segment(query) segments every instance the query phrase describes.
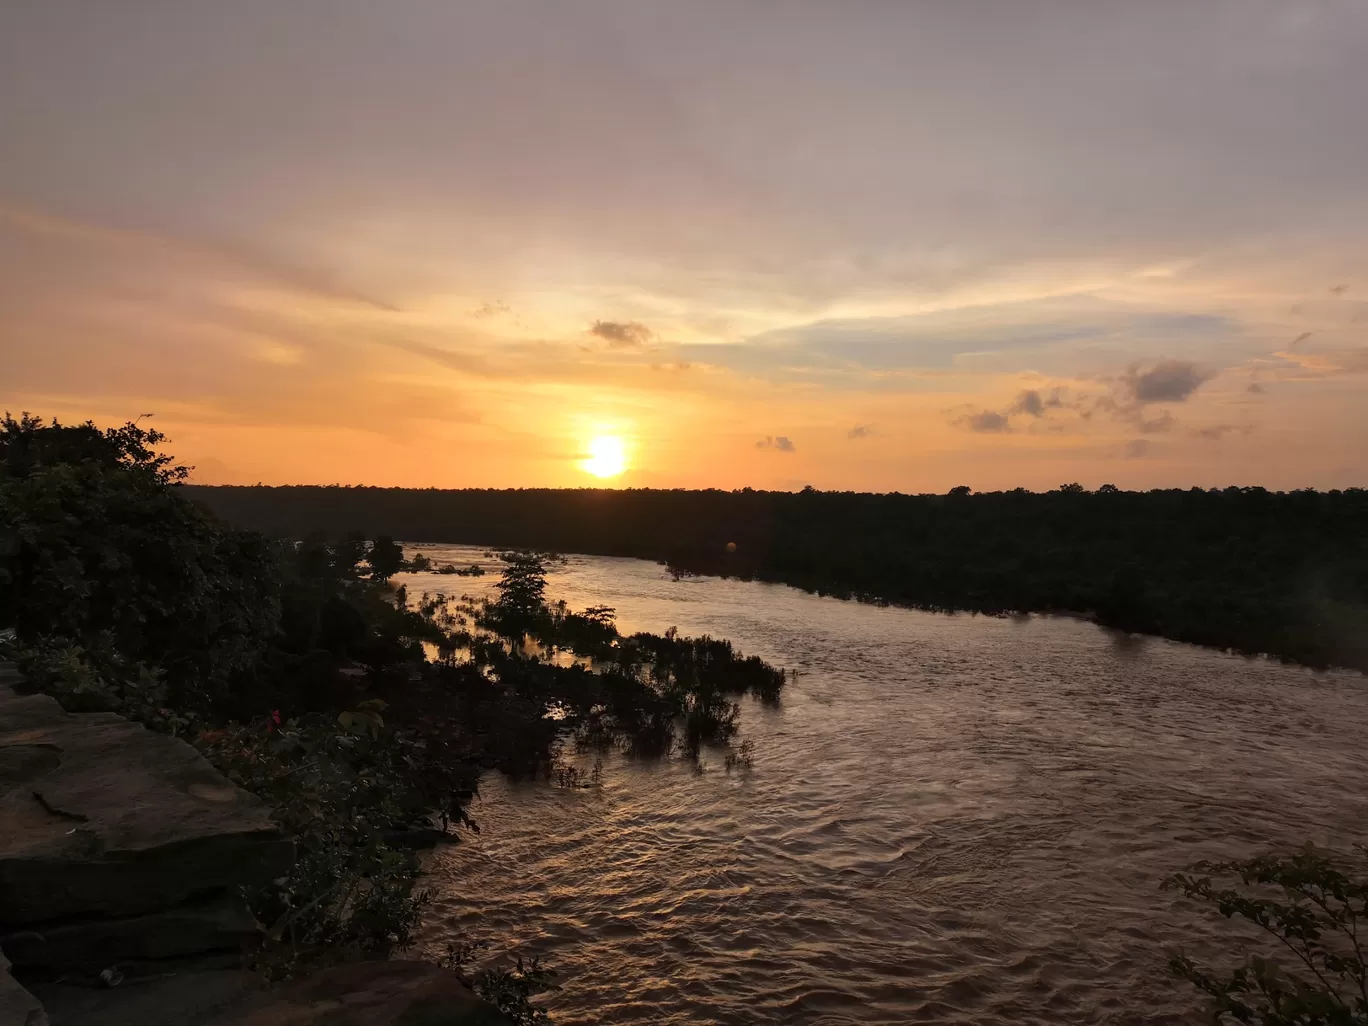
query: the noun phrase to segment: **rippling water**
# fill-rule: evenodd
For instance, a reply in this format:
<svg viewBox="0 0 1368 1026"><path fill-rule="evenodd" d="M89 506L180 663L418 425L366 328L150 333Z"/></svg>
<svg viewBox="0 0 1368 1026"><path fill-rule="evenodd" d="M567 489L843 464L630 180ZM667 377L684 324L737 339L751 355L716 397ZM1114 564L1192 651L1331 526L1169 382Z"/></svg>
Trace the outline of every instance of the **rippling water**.
<svg viewBox="0 0 1368 1026"><path fill-rule="evenodd" d="M1196 1002L1185 984L1166 977L1165 948L1181 942L1198 955L1229 941L1231 927L1157 889L1162 876L1198 858L1240 856L1309 840L1343 846L1368 837L1368 764L1363 757L1368 681L1358 674L1322 674L1151 639L1131 640L1069 618L947 616L822 599L781 586L708 579L673 581L654 563L576 556L550 579L549 594L580 606L613 604L623 630L707 632L796 672L778 709L744 704L741 730L756 745L754 770L728 776L717 753L701 776L683 765L611 761L598 789L574 790L487 778L474 811L483 833L433 855L428 866L437 900L421 943L435 952L460 935L545 955L563 986L548 1003L558 1024L1164 1023L1192 1021ZM484 592L493 579L409 577L411 591ZM470 563L479 550L422 545L436 557Z"/></svg>

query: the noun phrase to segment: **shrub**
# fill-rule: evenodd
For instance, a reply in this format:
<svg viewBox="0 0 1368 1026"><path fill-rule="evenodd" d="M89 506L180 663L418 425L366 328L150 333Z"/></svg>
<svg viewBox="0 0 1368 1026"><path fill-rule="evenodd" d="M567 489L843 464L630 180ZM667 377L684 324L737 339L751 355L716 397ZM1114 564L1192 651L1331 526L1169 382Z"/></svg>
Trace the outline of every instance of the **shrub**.
<svg viewBox="0 0 1368 1026"><path fill-rule="evenodd" d="M1368 943L1368 851L1359 850L1364 859L1349 861L1309 845L1291 856L1267 855L1240 861L1199 863L1165 881L1165 887L1216 906L1223 916L1252 922L1276 940L1285 957L1281 964L1268 957L1252 956L1236 968L1213 972L1180 952L1171 956L1170 969L1211 997L1213 1020L1274 1026L1361 1026L1368 1023L1368 976L1365 972L1365 947ZM1212 881L1224 877L1224 886Z"/></svg>

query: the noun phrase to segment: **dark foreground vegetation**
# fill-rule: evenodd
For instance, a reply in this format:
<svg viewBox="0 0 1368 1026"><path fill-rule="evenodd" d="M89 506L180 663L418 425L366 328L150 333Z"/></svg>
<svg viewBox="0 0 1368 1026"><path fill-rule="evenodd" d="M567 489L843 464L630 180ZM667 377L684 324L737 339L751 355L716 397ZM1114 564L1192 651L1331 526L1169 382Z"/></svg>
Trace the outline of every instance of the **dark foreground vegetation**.
<svg viewBox="0 0 1368 1026"><path fill-rule="evenodd" d="M785 674L712 638L619 634L609 607L576 612L546 600L543 556L504 552L497 601L453 603L437 596L414 599L388 582L399 570L446 570L406 558L393 540L354 533L277 538L227 524L194 500L180 484L187 472L158 450L163 437L133 424L108 430L5 417L0 423L0 658L16 658L28 681L74 711L113 711L190 742L231 779L266 799L297 843L295 869L267 892L246 895L262 929L253 964L279 976L326 961L385 952L408 945L426 902L410 845L473 823L467 812L482 770L492 769L579 785L590 775L576 766L577 754L618 750L643 758L685 757L702 769L705 746L718 745L728 769L748 763L747 747L734 745L741 693L777 701ZM527 999L547 981L544 968L519 962L512 969L485 970L473 981L522 1022L543 1021Z"/></svg>
<svg viewBox="0 0 1368 1026"><path fill-rule="evenodd" d="M680 572L724 575L788 583L814 592L941 610L1083 612L1118 628L1320 666L1338 665L1368 670L1368 490L1278 492L1255 488L1132 492L1067 485L1046 494L1012 491L972 495L966 487L944 495L627 490L422 490L328 487L195 487L190 491L231 522L273 532L360 530L418 541L453 542L639 557L667 562Z"/></svg>

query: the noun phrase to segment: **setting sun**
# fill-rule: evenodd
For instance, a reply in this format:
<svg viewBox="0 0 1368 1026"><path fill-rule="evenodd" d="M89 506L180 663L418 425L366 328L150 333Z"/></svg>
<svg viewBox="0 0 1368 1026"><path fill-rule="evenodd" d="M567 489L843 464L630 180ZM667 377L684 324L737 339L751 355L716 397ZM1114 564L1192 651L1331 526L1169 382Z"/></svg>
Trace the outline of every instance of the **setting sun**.
<svg viewBox="0 0 1368 1026"><path fill-rule="evenodd" d="M610 478L620 475L626 468L627 461L625 445L621 437L611 435L595 436L588 444L588 457L581 462L582 469L597 478Z"/></svg>

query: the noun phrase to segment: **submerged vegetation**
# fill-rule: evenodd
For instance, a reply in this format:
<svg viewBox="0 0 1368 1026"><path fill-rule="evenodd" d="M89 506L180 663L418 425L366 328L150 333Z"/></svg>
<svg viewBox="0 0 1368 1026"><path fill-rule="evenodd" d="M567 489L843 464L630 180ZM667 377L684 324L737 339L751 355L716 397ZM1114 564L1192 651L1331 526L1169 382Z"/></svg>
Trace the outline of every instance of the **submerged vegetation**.
<svg viewBox="0 0 1368 1026"><path fill-rule="evenodd" d="M296 838L296 866L268 892L247 896L263 931L256 962L276 975L314 963L408 946L426 901L409 845L441 835L453 824L476 828L466 812L485 769L578 783L597 777L566 764L566 752L620 750L637 756L701 758L705 744L728 746L736 733L739 695L777 700L785 674L712 638L618 634L611 608L572 611L546 602L546 557L532 552L506 552L496 600L474 603L427 596L416 602L389 581L402 569L477 576L482 568L447 568L408 558L388 535L302 533L293 542L225 524L182 487L187 472L160 451L162 435L134 424L107 430L7 417L0 421L0 637L31 683L73 710L111 710L191 742L228 777L272 803L278 821ZM516 1012L545 981L545 970L535 966L481 979ZM725 752L728 769L750 760L745 745Z"/></svg>

